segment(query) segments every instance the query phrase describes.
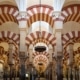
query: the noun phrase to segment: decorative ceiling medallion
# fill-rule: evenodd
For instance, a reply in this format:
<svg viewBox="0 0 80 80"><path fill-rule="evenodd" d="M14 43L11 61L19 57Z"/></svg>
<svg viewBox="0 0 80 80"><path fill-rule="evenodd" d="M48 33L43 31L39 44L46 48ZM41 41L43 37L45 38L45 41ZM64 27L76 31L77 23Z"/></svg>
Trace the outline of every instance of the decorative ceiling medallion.
<svg viewBox="0 0 80 80"><path fill-rule="evenodd" d="M49 63L49 62L48 58L44 55L40 54L41 55L38 55L34 58L33 63L34 67L36 68L39 73L41 73L45 71Z"/></svg>

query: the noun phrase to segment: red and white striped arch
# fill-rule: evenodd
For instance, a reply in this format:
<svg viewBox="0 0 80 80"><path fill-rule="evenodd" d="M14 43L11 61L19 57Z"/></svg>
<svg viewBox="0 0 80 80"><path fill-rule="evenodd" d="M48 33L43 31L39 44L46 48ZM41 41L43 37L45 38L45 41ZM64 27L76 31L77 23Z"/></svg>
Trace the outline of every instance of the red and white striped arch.
<svg viewBox="0 0 80 80"><path fill-rule="evenodd" d="M5 40L7 38L12 40L15 41L16 44L19 44L20 37L19 34L15 34L15 33L8 31L1 31L0 34L0 40Z"/></svg>
<svg viewBox="0 0 80 80"><path fill-rule="evenodd" d="M35 55L36 56L41 54L47 56L45 57L49 58L49 53L47 52L35 52L32 54L34 59Z"/></svg>
<svg viewBox="0 0 80 80"><path fill-rule="evenodd" d="M69 58L69 54L65 49L64 55L64 59L67 60ZM77 55L78 54L79 54L78 50L73 52L73 56ZM79 58L78 61L80 58L80 56Z"/></svg>
<svg viewBox="0 0 80 80"><path fill-rule="evenodd" d="M39 6L41 5L36 5L29 7L27 10L27 16L28 14L27 21L29 28L30 26L33 22L39 21L43 21L48 22L53 28L53 24L54 22L52 16L53 8L51 6L43 5Z"/></svg>
<svg viewBox="0 0 80 80"><path fill-rule="evenodd" d="M80 22L80 13L79 15L80 11L80 5L76 4L77 5L70 5L66 7L63 8L61 16L60 15L59 19L64 21L65 22L71 21Z"/></svg>
<svg viewBox="0 0 80 80"><path fill-rule="evenodd" d="M53 45L57 44L56 43L56 38L54 37L55 36L50 33L43 31L42 30L42 34L41 38L43 41L43 43L45 39L48 43L49 43ZM40 39L39 34L40 36L40 31L35 31L37 32L30 33L26 38L26 44L29 45L34 43L32 42L34 42L39 39Z"/></svg>
<svg viewBox="0 0 80 80"><path fill-rule="evenodd" d="M17 7L16 6L6 5L0 5L0 25L8 21L12 21L18 23L18 19L17 21L18 17L19 12Z"/></svg>
<svg viewBox="0 0 80 80"><path fill-rule="evenodd" d="M62 35L62 42L63 46L70 40L74 38L79 38L80 36L80 31L73 31Z"/></svg>

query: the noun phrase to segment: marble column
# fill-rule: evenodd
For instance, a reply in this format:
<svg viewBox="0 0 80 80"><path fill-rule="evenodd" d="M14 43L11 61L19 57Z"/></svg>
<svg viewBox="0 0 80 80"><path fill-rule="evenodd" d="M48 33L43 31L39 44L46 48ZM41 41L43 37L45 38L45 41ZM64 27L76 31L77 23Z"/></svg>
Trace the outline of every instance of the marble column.
<svg viewBox="0 0 80 80"><path fill-rule="evenodd" d="M62 55L60 56L59 54L57 57L57 80L63 80L63 76L62 65ZM63 53L59 52L57 53L61 54Z"/></svg>
<svg viewBox="0 0 80 80"><path fill-rule="evenodd" d="M80 64L79 66L79 80L80 80Z"/></svg>
<svg viewBox="0 0 80 80"><path fill-rule="evenodd" d="M10 73L10 80L12 80L12 70L13 68L12 67L14 64L13 54L15 53L13 41L10 41L9 46L9 61Z"/></svg>
<svg viewBox="0 0 80 80"><path fill-rule="evenodd" d="M69 55L69 65L72 65L73 63L73 43L69 43L69 45L67 47L67 52Z"/></svg>
<svg viewBox="0 0 80 80"><path fill-rule="evenodd" d="M25 62L26 58L24 54L26 53L24 52L20 52L20 56L19 54L20 60L20 80L25 80L25 74L26 76L25 69Z"/></svg>
<svg viewBox="0 0 80 80"><path fill-rule="evenodd" d="M9 46L9 63L13 64L13 53L15 53L13 41L11 40L10 39Z"/></svg>
<svg viewBox="0 0 80 80"><path fill-rule="evenodd" d="M53 58L53 62L52 71L52 80L57 80L56 69L57 71L56 66L57 68L56 63L56 62L55 58Z"/></svg>
<svg viewBox="0 0 80 80"><path fill-rule="evenodd" d="M20 28L20 54L19 52L20 63L21 67L20 65L20 76L21 80L25 80L25 60L27 52L26 54L26 48L25 41L26 33L25 28Z"/></svg>
<svg viewBox="0 0 80 80"><path fill-rule="evenodd" d="M25 60L27 56L26 57L27 53L27 47L25 42L26 34L27 33L26 30L27 21L24 19L23 19L19 21L19 25L20 35L20 46L19 50L20 50L19 56L20 60L20 78L21 80L25 80ZM21 17L23 17L23 14L20 14ZM26 15L26 14L25 13L25 15Z"/></svg>
<svg viewBox="0 0 80 80"><path fill-rule="evenodd" d="M73 77L74 73L73 75L73 43L71 41L67 47L67 52L69 55L69 76L71 80L73 80L74 75Z"/></svg>
<svg viewBox="0 0 80 80"><path fill-rule="evenodd" d="M32 52L33 54L33 47L35 47L31 44L29 48L29 58L30 64L33 60L33 59L32 56L33 58Z"/></svg>
<svg viewBox="0 0 80 80"><path fill-rule="evenodd" d="M57 80L63 80L63 74L62 71L63 73L62 68L62 60L63 56L62 49L62 36L60 35L62 35L63 21L55 21L54 24L55 30L56 44L55 50L56 54L55 52L56 57L57 69Z"/></svg>

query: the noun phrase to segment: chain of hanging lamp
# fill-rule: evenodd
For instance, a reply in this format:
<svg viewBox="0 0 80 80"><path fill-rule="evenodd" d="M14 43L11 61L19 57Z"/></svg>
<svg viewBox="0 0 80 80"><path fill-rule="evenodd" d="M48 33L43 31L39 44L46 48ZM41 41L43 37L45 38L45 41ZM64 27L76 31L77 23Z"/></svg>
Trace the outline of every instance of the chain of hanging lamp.
<svg viewBox="0 0 80 80"><path fill-rule="evenodd" d="M42 35L41 30L41 19L39 22L39 30L40 32L39 37L41 38ZM40 6L40 10L41 8L41 0L39 0ZM40 17L40 16L39 15L39 17Z"/></svg>
<svg viewBox="0 0 80 80"><path fill-rule="evenodd" d="M35 51L40 52L42 52L46 50L46 47L41 45L41 42L39 45L35 47ZM40 34L39 32L39 38L41 39L42 38L41 25L41 20L39 20L39 30ZM39 0L40 6L40 10L41 8L41 0ZM39 15L39 17L40 17L40 16Z"/></svg>

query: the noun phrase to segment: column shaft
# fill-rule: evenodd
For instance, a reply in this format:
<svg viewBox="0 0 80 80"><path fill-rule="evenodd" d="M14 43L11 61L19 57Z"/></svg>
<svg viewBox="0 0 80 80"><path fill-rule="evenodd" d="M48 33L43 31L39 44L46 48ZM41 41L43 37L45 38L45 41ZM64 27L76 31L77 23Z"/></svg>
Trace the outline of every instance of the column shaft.
<svg viewBox="0 0 80 80"><path fill-rule="evenodd" d="M25 52L27 47L26 47L25 43L26 33L26 28L20 28L20 52Z"/></svg>
<svg viewBox="0 0 80 80"><path fill-rule="evenodd" d="M73 72L73 43L71 42L67 47L67 52L69 55L69 75L71 80L73 80L74 75Z"/></svg>
<svg viewBox="0 0 80 80"><path fill-rule="evenodd" d="M57 56L57 80L63 80L63 74L62 71L63 73L62 68L62 56ZM61 54L60 52L59 54Z"/></svg>
<svg viewBox="0 0 80 80"><path fill-rule="evenodd" d="M25 44L26 32L26 21L23 21L23 20L19 22L20 34L20 51L19 55L20 59L20 80L25 80L25 61L27 53L26 52L27 48L26 50L27 46Z"/></svg>
<svg viewBox="0 0 80 80"><path fill-rule="evenodd" d="M56 60L57 66L57 80L63 80L62 66L62 59L63 55L62 50L62 32L63 22L61 21L55 21L54 25L55 29L56 43L56 48L55 46L56 51L55 49L56 55L55 53L56 56L56 58L57 62Z"/></svg>

